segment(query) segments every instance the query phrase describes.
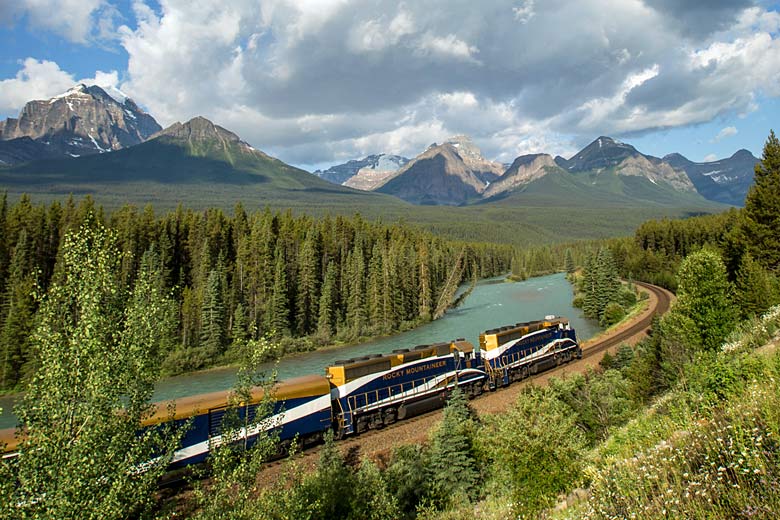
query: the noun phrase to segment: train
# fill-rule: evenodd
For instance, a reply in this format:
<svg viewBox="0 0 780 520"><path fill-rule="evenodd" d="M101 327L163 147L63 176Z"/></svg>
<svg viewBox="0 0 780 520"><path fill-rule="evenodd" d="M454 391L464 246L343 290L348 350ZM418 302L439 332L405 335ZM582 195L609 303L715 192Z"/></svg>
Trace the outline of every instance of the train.
<svg viewBox="0 0 780 520"><path fill-rule="evenodd" d="M285 454L295 440L302 449L320 442L329 430L339 439L390 425L397 421L442 407L456 386L469 398L498 389L542 371L583 357L575 332L565 317L547 316L543 320L519 323L488 330L479 335L479 351L462 337L451 341L394 350L391 354L378 354L336 361L326 367L323 375L308 375L281 381L271 388L273 407L270 416L230 436L233 440L240 438L251 444L262 432L272 430L278 434L280 455ZM220 391L175 400L174 415L170 415L168 402L157 403L156 412L142 423L142 428L152 428L170 421L190 425L173 457L170 469L177 469L206 461L211 449L223 442L222 422L229 408L230 391ZM239 413L251 419L265 397L265 389L253 388ZM19 443L12 428L0 431L0 445L4 445L4 457L14 456Z"/></svg>

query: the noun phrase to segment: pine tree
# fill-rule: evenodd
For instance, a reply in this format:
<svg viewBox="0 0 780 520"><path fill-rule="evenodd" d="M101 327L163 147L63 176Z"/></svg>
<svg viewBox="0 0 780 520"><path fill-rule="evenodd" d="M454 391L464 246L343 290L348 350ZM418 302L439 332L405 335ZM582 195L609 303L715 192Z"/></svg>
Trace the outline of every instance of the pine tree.
<svg viewBox="0 0 780 520"><path fill-rule="evenodd" d="M30 265L30 250L28 236L26 230L22 230L13 252L6 289L3 299L4 304L2 326L0 330L0 389L13 389L20 380L22 367L29 356L29 336L32 329L35 306L34 296L35 290L35 278Z"/></svg>
<svg viewBox="0 0 780 520"><path fill-rule="evenodd" d="M476 495L479 478L479 469L475 455L473 442L476 425L467 401L460 389L456 387L444 411L442 422L432 435L430 453L430 479L434 501L443 506L461 500L468 500Z"/></svg>
<svg viewBox="0 0 780 520"><path fill-rule="evenodd" d="M587 256L583 271L583 275L580 287L584 295L583 306L583 311L586 317L591 318L598 318L599 314L598 297L597 293L598 287L596 258L592 253Z"/></svg>
<svg viewBox="0 0 780 520"><path fill-rule="evenodd" d="M317 324L317 332L320 337L327 340L334 334L335 328L335 309L336 303L335 299L336 281L336 268L334 262L329 262L327 268L323 284L319 302L319 312Z"/></svg>
<svg viewBox="0 0 780 520"><path fill-rule="evenodd" d="M755 168L754 183L747 194L741 227L741 234L747 246L747 250L756 261L765 268L775 273L780 273L780 204L780 143L772 130L765 144L761 161Z"/></svg>
<svg viewBox="0 0 780 520"><path fill-rule="evenodd" d="M358 243L347 257L348 273L348 285L347 308L346 314L347 322L347 326L353 336L358 336L364 332L367 324L367 316L365 286L365 266L362 248Z"/></svg>
<svg viewBox="0 0 780 520"><path fill-rule="evenodd" d="M384 299L383 290L383 268L382 261L383 257L379 241L373 245L371 258L369 262L367 290L367 294L368 318L373 330L382 333L387 332L387 325L385 322L383 314L383 303Z"/></svg>
<svg viewBox="0 0 780 520"><path fill-rule="evenodd" d="M244 345L251 336L248 328L246 311L244 306L240 301L236 306L234 312L234 316L231 331L231 340L233 346L239 346Z"/></svg>
<svg viewBox="0 0 780 520"><path fill-rule="evenodd" d="M275 256L273 286L270 304L267 315L267 330L277 336L287 336L290 332L290 308L289 304L286 265L281 248L277 248Z"/></svg>
<svg viewBox="0 0 780 520"><path fill-rule="evenodd" d="M678 297L674 309L691 319L696 325L701 336L701 343L704 349L713 351L720 348L721 344L736 322L737 312L731 300L732 294L732 287L726 276L725 265L717 252L705 248L686 257L682 263L678 273Z"/></svg>
<svg viewBox="0 0 780 520"><path fill-rule="evenodd" d="M315 329L319 296L318 290L320 285L319 275L320 271L319 260L320 256L318 240L315 232L310 231L301 248L298 259L297 295L296 300L296 328L299 335L307 335Z"/></svg>
<svg viewBox="0 0 780 520"><path fill-rule="evenodd" d="M572 273L576 270L576 266L574 261L573 254L571 248L566 248L564 256L564 268L567 273Z"/></svg>
<svg viewBox="0 0 780 520"><path fill-rule="evenodd" d="M598 254L596 262L596 294L598 317L602 319L609 304L617 301L620 289L620 283L617 270L611 252L608 248L601 248Z"/></svg>
<svg viewBox="0 0 780 520"><path fill-rule="evenodd" d="M419 279L419 307L418 314L419 318L425 321L430 321L432 305L432 300L428 249L425 241L421 241L418 247Z"/></svg>
<svg viewBox="0 0 780 520"><path fill-rule="evenodd" d="M201 331L200 346L206 348L212 353L216 354L222 352L226 343L225 324L225 307L223 298L222 277L222 273L220 269L212 269L208 276L201 314Z"/></svg>
<svg viewBox="0 0 780 520"><path fill-rule="evenodd" d="M743 257L736 275L735 286L735 301L738 305L743 318L760 315L770 307L776 303L771 280L767 272L754 260L750 254L746 253Z"/></svg>

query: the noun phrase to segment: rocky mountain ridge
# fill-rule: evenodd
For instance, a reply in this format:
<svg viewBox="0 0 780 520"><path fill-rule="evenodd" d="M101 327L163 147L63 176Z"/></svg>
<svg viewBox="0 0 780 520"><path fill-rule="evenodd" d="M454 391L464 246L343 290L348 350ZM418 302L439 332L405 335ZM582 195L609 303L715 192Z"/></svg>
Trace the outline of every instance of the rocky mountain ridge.
<svg viewBox="0 0 780 520"><path fill-rule="evenodd" d="M18 118L9 118L0 122L0 159L9 165L32 160L59 157L75 157L118 150L139 144L161 129L160 125L129 98L115 93L116 99L99 86L80 84L59 95L47 100L36 100L28 102L21 111Z"/></svg>
<svg viewBox="0 0 780 520"><path fill-rule="evenodd" d="M374 154L358 160L351 160L346 163L333 166L325 170L316 170L314 174L330 182L358 189L369 191L377 187L409 162L408 158L397 155L387 154Z"/></svg>
<svg viewBox="0 0 780 520"><path fill-rule="evenodd" d="M694 185L697 191L707 199L734 205L742 205L749 189L753 182L753 176L755 165L760 161L752 153L744 149L740 149L730 157L710 162L699 163L691 161L680 154L674 153L666 156L662 159L674 168L685 172Z"/></svg>
<svg viewBox="0 0 780 520"><path fill-rule="evenodd" d="M413 203L459 205L479 200L505 196L516 190L523 190L528 185L553 172L564 173L592 185L598 185L609 186L608 178L614 178L613 188L624 193L635 192L638 188L637 183L650 183L640 190L652 199L653 186L659 187L659 200L668 198L670 190L682 193L699 194L710 200L737 205L741 204L752 180L753 167L757 159L746 151L741 151L730 158L710 163L694 163L677 154L661 158L643 154L631 145L605 136L600 136L569 159L542 154L521 155L505 170L497 163L484 159L478 149L464 136L457 136L440 145L434 143L422 154L415 158L379 189ZM618 187L628 182L631 186Z"/></svg>

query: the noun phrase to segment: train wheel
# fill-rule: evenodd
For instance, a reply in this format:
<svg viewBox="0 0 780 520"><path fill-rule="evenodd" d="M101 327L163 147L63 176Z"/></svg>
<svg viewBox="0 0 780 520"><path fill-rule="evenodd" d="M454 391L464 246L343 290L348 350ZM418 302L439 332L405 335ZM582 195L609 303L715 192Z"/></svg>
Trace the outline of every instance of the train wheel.
<svg viewBox="0 0 780 520"><path fill-rule="evenodd" d="M392 408L385 410L383 422L384 420L384 425L388 425L392 424L397 421L396 415L396 411Z"/></svg>
<svg viewBox="0 0 780 520"><path fill-rule="evenodd" d="M522 379L525 379L529 377L529 371L527 366L523 366L525 367L522 367Z"/></svg>

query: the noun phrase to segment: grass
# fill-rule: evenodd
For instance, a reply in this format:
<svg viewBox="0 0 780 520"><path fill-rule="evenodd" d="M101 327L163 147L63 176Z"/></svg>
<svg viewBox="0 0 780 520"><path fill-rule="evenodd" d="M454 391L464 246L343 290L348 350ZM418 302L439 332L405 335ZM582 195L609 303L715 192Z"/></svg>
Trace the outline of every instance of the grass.
<svg viewBox="0 0 780 520"><path fill-rule="evenodd" d="M588 455L589 463L585 472L589 497L574 507L555 514L554 518L582 518L603 519L626 518L685 518L698 519L721 518L775 518L780 508L780 356L775 348L780 337L780 307L776 307L761 320L755 320L734 334L717 358L736 375L718 388L718 398L702 390L693 382L688 388L684 385L660 397L640 415L615 432Z"/></svg>

